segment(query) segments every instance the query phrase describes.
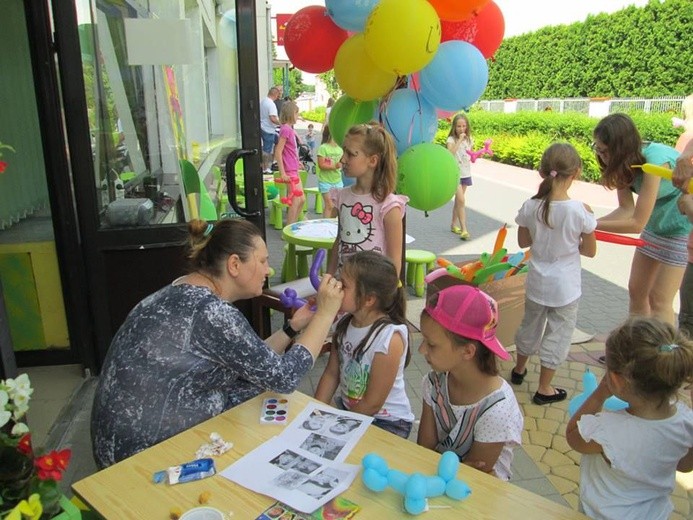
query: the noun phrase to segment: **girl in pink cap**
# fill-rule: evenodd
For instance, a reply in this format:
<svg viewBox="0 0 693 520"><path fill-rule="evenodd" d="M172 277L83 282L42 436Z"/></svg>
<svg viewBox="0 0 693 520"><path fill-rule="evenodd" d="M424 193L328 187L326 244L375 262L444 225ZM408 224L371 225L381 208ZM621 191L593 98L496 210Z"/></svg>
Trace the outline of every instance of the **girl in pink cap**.
<svg viewBox="0 0 693 520"><path fill-rule="evenodd" d="M430 297L422 313L420 326L423 337L419 350L433 370L423 378L423 405L417 443L438 452L455 451L462 462L505 480L510 480L514 446L520 445L523 426L523 417L510 385L500 376L496 357L509 361L510 356L497 339L495 333L498 322L498 310L496 301L476 287L465 285L455 285L442 290Z"/></svg>

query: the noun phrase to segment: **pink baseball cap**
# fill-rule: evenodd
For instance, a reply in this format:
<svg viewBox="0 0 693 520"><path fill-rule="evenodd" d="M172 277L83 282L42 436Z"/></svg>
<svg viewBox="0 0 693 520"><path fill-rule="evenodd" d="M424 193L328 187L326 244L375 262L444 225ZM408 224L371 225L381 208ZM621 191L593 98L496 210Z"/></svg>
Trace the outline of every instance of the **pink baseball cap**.
<svg viewBox="0 0 693 520"><path fill-rule="evenodd" d="M503 360L509 360L511 356L496 338L496 329L498 322L498 307L496 301L478 288L470 285L454 285L443 289L437 293L437 302L433 306L430 301L435 301L435 296L426 303L426 311L432 318L446 329L465 338L477 340Z"/></svg>

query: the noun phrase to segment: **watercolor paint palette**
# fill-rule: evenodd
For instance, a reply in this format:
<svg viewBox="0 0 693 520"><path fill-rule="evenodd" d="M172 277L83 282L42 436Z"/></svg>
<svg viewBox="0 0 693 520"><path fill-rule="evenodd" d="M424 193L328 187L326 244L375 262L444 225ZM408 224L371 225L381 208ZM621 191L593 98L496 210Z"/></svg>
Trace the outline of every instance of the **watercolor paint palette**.
<svg viewBox="0 0 693 520"><path fill-rule="evenodd" d="M260 418L260 424L267 424L284 425L288 423L288 399L277 397L269 398L263 400Z"/></svg>

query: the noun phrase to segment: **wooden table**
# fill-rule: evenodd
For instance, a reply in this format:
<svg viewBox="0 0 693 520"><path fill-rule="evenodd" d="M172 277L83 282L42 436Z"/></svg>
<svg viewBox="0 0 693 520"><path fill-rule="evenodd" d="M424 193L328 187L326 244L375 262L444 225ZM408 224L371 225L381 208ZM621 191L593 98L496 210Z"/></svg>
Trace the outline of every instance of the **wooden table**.
<svg viewBox="0 0 693 520"><path fill-rule="evenodd" d="M206 491L212 493L208 504L225 512L233 511L233 520L252 520L274 502L272 498L252 492L218 475L195 482L173 485L152 483L152 474L158 470L192 460L200 445L209 441L210 432L218 432L225 440L235 443L231 450L215 459L217 471L221 471L271 437L281 433L282 426L260 425L259 420L262 399L272 394L264 394L72 485L74 492L94 510L107 519L137 519L166 520L172 507L179 507L184 511L196 506L199 494ZM460 502L444 497L431 498L430 505L450 505L452 509L432 509L420 518L426 520L449 518L466 518L478 520L519 519L543 519L552 520L587 519L584 515L523 489L460 464L458 476L470 486L472 495ZM372 426L347 458L347 463L360 464L363 455L373 452L383 456L392 468L408 472L418 471L426 475L436 474L439 454ZM402 496L390 489L375 494L364 486L359 475L343 496L362 506L355 519L390 519L408 516L402 511ZM290 413L295 417L312 398L295 391L290 397Z"/></svg>

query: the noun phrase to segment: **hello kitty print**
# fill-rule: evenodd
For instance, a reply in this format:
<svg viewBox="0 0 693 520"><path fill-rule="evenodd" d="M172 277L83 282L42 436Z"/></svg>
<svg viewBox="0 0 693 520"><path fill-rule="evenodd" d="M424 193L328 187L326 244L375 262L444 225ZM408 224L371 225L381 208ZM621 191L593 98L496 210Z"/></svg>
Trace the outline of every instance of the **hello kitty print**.
<svg viewBox="0 0 693 520"><path fill-rule="evenodd" d="M354 194L351 187L332 190L329 195L338 211L339 225L338 269L340 269L347 257L360 251L369 250L385 254L384 217L392 208L399 207L404 214L407 197L393 194L388 195L383 202L378 202L369 194Z"/></svg>

